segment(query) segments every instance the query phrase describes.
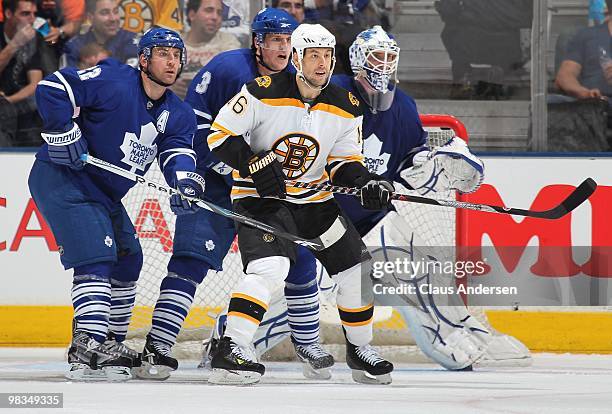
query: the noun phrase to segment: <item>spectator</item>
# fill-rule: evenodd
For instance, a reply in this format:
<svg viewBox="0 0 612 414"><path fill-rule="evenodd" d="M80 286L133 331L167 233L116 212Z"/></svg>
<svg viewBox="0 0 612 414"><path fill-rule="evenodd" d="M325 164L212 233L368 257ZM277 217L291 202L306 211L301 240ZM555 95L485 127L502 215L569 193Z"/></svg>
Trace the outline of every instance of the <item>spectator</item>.
<svg viewBox="0 0 612 414"><path fill-rule="evenodd" d="M76 66L78 62L80 49L85 45L93 42L97 43L112 53L113 57L122 62L134 66L137 64L137 41L134 33L125 30L120 28L120 19L119 8L116 0L86 0L86 8L87 16L91 24L91 29L85 34L76 36L67 43L64 49L64 59L63 66Z"/></svg>
<svg viewBox="0 0 612 414"><path fill-rule="evenodd" d="M98 64L102 60L111 57L111 53L102 46L97 43L90 43L85 45L80 49L79 56L79 61L77 65L78 69L84 69L92 67Z"/></svg>
<svg viewBox="0 0 612 414"><path fill-rule="evenodd" d="M240 41L232 34L219 31L221 27L223 5L221 0L189 0L187 4L187 19L191 29L184 36L187 53L187 62L179 79L171 88L178 96L184 99L189 85L197 72L217 54L223 51L240 48Z"/></svg>
<svg viewBox="0 0 612 414"><path fill-rule="evenodd" d="M59 69L59 62L65 43L72 37L77 34L80 28L84 12L84 0L37 0L38 9L37 16L45 19L48 23L48 33L43 37L48 46L40 57L44 76Z"/></svg>
<svg viewBox="0 0 612 414"><path fill-rule="evenodd" d="M49 33L44 39L51 44L61 44L63 40L67 40L77 34L81 26L85 5L84 0L38 0L38 11L37 15L49 21L50 29Z"/></svg>
<svg viewBox="0 0 612 414"><path fill-rule="evenodd" d="M599 25L582 29L571 39L568 45L565 57L562 61L555 80L556 85L567 95L577 99L599 98L612 96L612 51L610 47L611 42L612 22L608 21ZM606 0L608 10L612 5L612 0Z"/></svg>
<svg viewBox="0 0 612 414"><path fill-rule="evenodd" d="M5 22L0 24L0 80L0 111L2 118L7 119L6 113L17 117L17 122L1 122L0 127L0 140L3 145L20 146L37 145L41 143L39 131L32 131L31 127L41 123L36 112L34 94L37 83L41 80L43 75L38 51L44 40L32 27L36 14L37 9L35 0L3 0L3 8L5 16Z"/></svg>
<svg viewBox="0 0 612 414"><path fill-rule="evenodd" d="M278 8L282 9L286 11L294 17L299 24L303 23L305 19L305 11L304 0L272 0L272 8Z"/></svg>

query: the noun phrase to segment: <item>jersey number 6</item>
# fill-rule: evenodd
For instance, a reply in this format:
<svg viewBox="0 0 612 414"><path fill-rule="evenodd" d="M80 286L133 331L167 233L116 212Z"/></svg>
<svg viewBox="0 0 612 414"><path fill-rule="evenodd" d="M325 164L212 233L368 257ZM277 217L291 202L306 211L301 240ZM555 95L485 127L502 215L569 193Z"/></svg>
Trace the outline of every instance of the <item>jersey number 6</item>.
<svg viewBox="0 0 612 414"><path fill-rule="evenodd" d="M247 104L247 100L244 96L240 95L236 100L232 107L232 109L235 113L239 115L240 114L246 109Z"/></svg>

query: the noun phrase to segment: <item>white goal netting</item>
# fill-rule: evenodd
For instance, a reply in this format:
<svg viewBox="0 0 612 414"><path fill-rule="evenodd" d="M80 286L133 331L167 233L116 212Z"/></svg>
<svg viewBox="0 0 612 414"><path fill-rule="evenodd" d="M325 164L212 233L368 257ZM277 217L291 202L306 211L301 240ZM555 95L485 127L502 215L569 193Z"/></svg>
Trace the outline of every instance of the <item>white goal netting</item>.
<svg viewBox="0 0 612 414"><path fill-rule="evenodd" d="M143 339L151 327L152 312L158 295L160 282L166 274L166 267L172 252L172 237L174 233L175 216L170 210L167 198L141 185L132 189L123 201L139 235L144 253L144 265L139 281L135 307L128 335L129 339ZM224 270L220 272L211 271L199 287L190 313L179 336L175 353L177 357L197 357L202 340L208 338L215 317L224 307L228 301L230 292L242 275L242 266L236 240L225 258L223 265ZM410 216L410 221L425 241L433 246L455 246L456 234L460 234L461 218L456 209L403 202L396 204L399 214ZM377 311L375 327L375 343L379 345L407 345L414 344L400 315L389 308ZM439 146L455 135L467 140L467 133L464 126L454 117L447 115L421 115L423 126L429 131L429 147ZM340 327L322 325L322 341L328 344L338 341ZM154 164L146 177L164 183L163 177ZM443 198L455 198L455 194L444 194Z"/></svg>

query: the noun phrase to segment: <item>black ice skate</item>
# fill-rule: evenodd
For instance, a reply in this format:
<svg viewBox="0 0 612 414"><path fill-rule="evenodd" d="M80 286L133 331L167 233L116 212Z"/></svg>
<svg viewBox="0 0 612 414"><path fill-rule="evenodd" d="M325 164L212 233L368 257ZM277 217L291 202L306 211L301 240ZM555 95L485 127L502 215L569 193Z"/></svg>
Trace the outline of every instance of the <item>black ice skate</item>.
<svg viewBox="0 0 612 414"><path fill-rule="evenodd" d="M173 358L171 352L171 346L160 341L156 341L148 337L142 353L140 354L141 366L133 368L134 375L140 379L157 380L165 380L170 377L170 373L178 368L178 363L177 359Z"/></svg>
<svg viewBox="0 0 612 414"><path fill-rule="evenodd" d="M318 342L316 343L308 344L306 345L294 343L295 350L298 357L303 364L303 374L306 378L313 379L321 379L326 380L331 378L331 368L335 363L333 356L328 352L318 343Z"/></svg>
<svg viewBox="0 0 612 414"><path fill-rule="evenodd" d="M117 354L115 355L123 357L130 359L133 367L137 367L141 365L140 358L140 354L135 350L129 347L122 342L117 341L114 334L110 331L104 344L105 346L110 352Z"/></svg>
<svg viewBox="0 0 612 414"><path fill-rule="evenodd" d="M90 337L88 333L78 330L73 332L73 339L68 352L68 362L70 365L70 369L66 376L69 380L80 381L125 381L132 378L130 370L132 366L131 359L121 356L110 350L103 344Z"/></svg>
<svg viewBox="0 0 612 414"><path fill-rule="evenodd" d="M257 362L254 353L250 349L242 347L237 344L229 337L224 337L219 340L217 350L211 361L212 373L208 381L214 384L225 384L244 385L257 383L265 371L265 366Z"/></svg>
<svg viewBox="0 0 612 414"><path fill-rule="evenodd" d="M347 338L346 343L346 360L348 365L352 370L352 376L353 380L359 383L370 384L390 384L392 381L390 374L394 368L392 363L381 358L377 351L368 344L361 346L356 346L350 343Z"/></svg>

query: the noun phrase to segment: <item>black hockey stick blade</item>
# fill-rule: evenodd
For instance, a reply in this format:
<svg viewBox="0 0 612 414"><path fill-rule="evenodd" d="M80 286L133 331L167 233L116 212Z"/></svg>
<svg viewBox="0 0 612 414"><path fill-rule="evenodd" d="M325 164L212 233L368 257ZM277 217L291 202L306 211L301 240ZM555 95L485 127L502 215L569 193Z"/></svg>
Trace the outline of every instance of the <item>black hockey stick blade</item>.
<svg viewBox="0 0 612 414"><path fill-rule="evenodd" d="M284 238L297 244L316 251L322 250L328 247L323 240L319 238L313 239L304 239L259 221L224 208L203 199L189 197L182 195L187 199L194 202L201 207L220 215L242 223L278 237ZM176 190L164 185L102 160L87 154L83 154L80 159L85 163L96 167L123 177L167 195L175 194Z"/></svg>
<svg viewBox="0 0 612 414"><path fill-rule="evenodd" d="M563 201L557 206L549 210L541 212L533 212L538 215L533 216L549 219L557 219L567 214L575 209L583 203L593 194L597 187L597 183L591 178L587 178Z"/></svg>

